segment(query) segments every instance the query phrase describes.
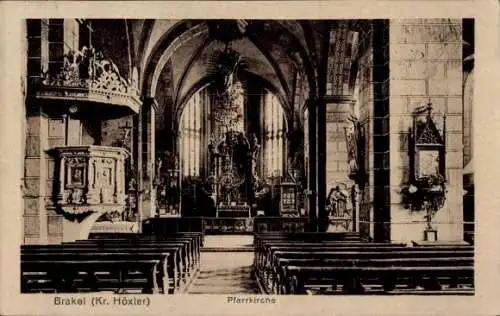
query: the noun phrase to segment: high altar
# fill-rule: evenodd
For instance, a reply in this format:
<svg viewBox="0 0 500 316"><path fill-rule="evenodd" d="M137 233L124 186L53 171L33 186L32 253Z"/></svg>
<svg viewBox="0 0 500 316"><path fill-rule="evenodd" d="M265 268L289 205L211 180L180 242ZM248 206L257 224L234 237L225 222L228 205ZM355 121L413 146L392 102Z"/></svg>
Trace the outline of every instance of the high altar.
<svg viewBox="0 0 500 316"><path fill-rule="evenodd" d="M215 98L216 102L211 115L213 130L208 146L209 154L209 167L210 177L213 181L212 192L212 198L216 203L217 217L251 217L251 204L254 200L254 192L257 187L258 179L256 168L260 146L257 138L254 134L247 136L244 132L244 117L243 102L244 92L242 84L233 74L241 61L237 53L227 47L220 56L221 72L221 80L217 82Z"/></svg>
<svg viewBox="0 0 500 316"><path fill-rule="evenodd" d="M221 227L232 227L225 231L253 231L253 218L258 215L292 217L304 216L304 212L300 213L300 187L294 176L287 178L284 169L289 168L288 173L295 174L292 165L298 165L291 160L285 164L287 153L283 114L278 110L277 101L272 108L261 99L260 104L250 103L249 81L247 77L238 75L238 71L246 66L240 55L228 44L218 53L216 63L216 75L209 91L210 98L197 97L196 100L203 100L199 109L187 106L185 116L180 118L179 137L173 155L158 154L156 184L158 217L179 216L185 217L202 216L206 218L207 226L217 230ZM173 200L167 197L172 194L176 196ZM174 209L181 210L174 214ZM180 196L180 203L176 199Z"/></svg>
<svg viewBox="0 0 500 316"><path fill-rule="evenodd" d="M213 143L209 145L211 164L212 175L214 179L214 184L213 197L217 204L217 217L251 217L250 206L255 197L254 191L257 185L258 178L256 172L256 163L258 152L260 147L254 134L249 142L248 138L241 132L230 131L225 133L225 138L219 142Z"/></svg>

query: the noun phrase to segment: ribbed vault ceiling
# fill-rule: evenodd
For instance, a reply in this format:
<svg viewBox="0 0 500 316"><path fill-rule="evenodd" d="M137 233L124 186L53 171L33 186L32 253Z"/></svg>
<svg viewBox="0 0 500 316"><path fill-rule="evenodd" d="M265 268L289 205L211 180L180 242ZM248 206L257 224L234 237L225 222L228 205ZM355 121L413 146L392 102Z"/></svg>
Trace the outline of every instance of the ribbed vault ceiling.
<svg viewBox="0 0 500 316"><path fill-rule="evenodd" d="M303 62L300 58L296 45L305 45L301 48L304 52L307 50L304 32L298 22L288 21L279 24L275 21L249 21L244 34L231 41L231 47L241 55L246 66L246 71L262 78L280 94L282 99L291 104L293 100L294 79L297 72L304 73ZM181 101L186 99L196 84L214 75L215 71L214 63L216 54L224 48L225 43L220 40L210 27L213 26L208 23L209 26L203 34L189 37L189 26L178 34L183 37L179 44L171 40L173 46L178 45L170 56L174 106L179 106ZM138 56L143 56L144 61L155 54L155 49L169 31L181 22L154 21L153 26L148 30L149 36L142 36L146 44L136 44L145 48L145 52L138 52ZM205 21L192 21L190 26L194 28ZM158 84L158 80L152 80L153 84ZM149 67L145 62L144 68ZM156 90L156 86L152 90Z"/></svg>

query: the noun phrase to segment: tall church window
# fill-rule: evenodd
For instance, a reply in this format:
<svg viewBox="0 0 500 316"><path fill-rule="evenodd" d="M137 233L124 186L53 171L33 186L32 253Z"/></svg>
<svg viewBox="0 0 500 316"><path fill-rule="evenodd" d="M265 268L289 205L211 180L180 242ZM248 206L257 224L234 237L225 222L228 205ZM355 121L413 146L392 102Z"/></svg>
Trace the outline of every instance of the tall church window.
<svg viewBox="0 0 500 316"><path fill-rule="evenodd" d="M200 176L200 159L202 131L202 126L201 122L202 118L202 98L199 92L194 94L185 106L183 113L181 117L180 132L181 133L180 144L181 166L184 177L195 176Z"/></svg>
<svg viewBox="0 0 500 316"><path fill-rule="evenodd" d="M266 172L268 177L279 177L283 175L284 158L284 144L285 128L284 113L281 105L277 97L271 93L266 93L264 99L264 143Z"/></svg>

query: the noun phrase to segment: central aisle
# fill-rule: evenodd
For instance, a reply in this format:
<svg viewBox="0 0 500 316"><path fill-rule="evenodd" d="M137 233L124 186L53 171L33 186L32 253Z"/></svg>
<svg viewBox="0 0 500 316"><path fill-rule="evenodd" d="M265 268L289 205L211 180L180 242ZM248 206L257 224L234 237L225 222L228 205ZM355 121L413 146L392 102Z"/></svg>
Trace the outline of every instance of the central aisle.
<svg viewBox="0 0 500 316"><path fill-rule="evenodd" d="M257 283L252 278L251 273L254 253L251 246L253 236L249 235L226 235L224 236L206 236L201 255L201 269L196 279L192 282L187 290L187 294L258 294L259 292Z"/></svg>

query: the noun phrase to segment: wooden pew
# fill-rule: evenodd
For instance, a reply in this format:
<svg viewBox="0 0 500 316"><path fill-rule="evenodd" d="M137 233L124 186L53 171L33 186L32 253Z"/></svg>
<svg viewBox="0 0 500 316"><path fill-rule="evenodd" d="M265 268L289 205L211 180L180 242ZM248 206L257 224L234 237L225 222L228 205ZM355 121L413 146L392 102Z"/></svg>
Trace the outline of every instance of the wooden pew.
<svg viewBox="0 0 500 316"><path fill-rule="evenodd" d="M147 250L164 251L169 251L172 253L179 253L174 255L175 257L175 264L178 277L176 280L176 290L182 290L183 288L188 282L189 277L193 274L190 257L190 253L186 242L171 241L131 241L121 242L117 240L112 241L102 240L98 242L86 241L87 240L70 243L66 243L65 246L78 247L82 248L89 247L96 249L100 251L110 249L117 249L121 250L125 249L138 251L140 247Z"/></svg>
<svg viewBox="0 0 500 316"><path fill-rule="evenodd" d="M268 233L259 233L254 234L254 245L256 254L254 257L254 266L257 266L259 261L262 257L263 245L267 243L274 242L303 243L331 242L336 241L346 243L352 243L361 242L361 240L358 233L347 232L343 233L319 233L315 232L293 233L273 232Z"/></svg>
<svg viewBox="0 0 500 316"><path fill-rule="evenodd" d="M108 243L120 243L125 244L129 243L134 244L137 242L144 243L181 243L185 243L187 248L185 252L188 254L186 266L195 269L199 269L202 243L202 237L201 233L177 233L166 236L154 236L136 235L133 237L123 238L105 239L85 240L77 241L80 243L89 243L100 244L105 242ZM190 269L186 273L191 274Z"/></svg>
<svg viewBox="0 0 500 316"><path fill-rule="evenodd" d="M203 246L203 236L201 233L193 232L179 232L163 236L153 236L143 235L127 236L126 238L122 238L104 239L107 240L134 240L143 241L145 240L162 242L173 241L188 241L190 244L192 254L191 255L195 264L199 264L200 254L201 247Z"/></svg>
<svg viewBox="0 0 500 316"><path fill-rule="evenodd" d="M194 270L199 268L200 260L200 249L203 242L202 233L189 233L181 233L169 234L165 236L147 236L136 234L124 234L119 237L110 239L103 236L94 236L98 239L88 240L82 240L61 245L27 245L22 247L23 258L30 258L29 255L33 256L39 253L45 253L45 258L50 258L51 255L65 257L66 261L74 254L78 253L80 258L87 253L98 253L110 256L113 254L128 255L138 259L137 255L142 254L157 255L164 252L168 254L168 260L165 266L166 270L165 277L170 276L170 284L168 292L172 293L182 289L188 282L188 277L192 275Z"/></svg>
<svg viewBox="0 0 500 316"><path fill-rule="evenodd" d="M187 264L188 267L195 266L197 259L197 255L196 251L197 247L194 239L188 238L178 237L180 238L164 239L111 239L97 239L79 240L75 242L69 243L70 244L79 243L83 244L102 245L114 244L131 245L143 244L148 243L153 244L166 243L175 244L181 246L185 248L184 253L186 254Z"/></svg>
<svg viewBox="0 0 500 316"><path fill-rule="evenodd" d="M87 245L76 244L74 245L36 245L22 246L21 251L22 258L27 255L48 254L65 254L69 256L76 255L99 254L103 253L112 254L127 254L131 255L133 259L140 257L142 259L145 255L156 258L157 255L162 261L162 266L166 266L166 275L168 278L169 282L164 284L168 287L161 290L173 294L180 290L183 281L182 278L182 263L179 254L180 248L172 247L162 247L159 249L148 247L123 247L117 248L113 247L105 248L97 248ZM168 258L164 258L166 253Z"/></svg>
<svg viewBox="0 0 500 316"><path fill-rule="evenodd" d="M473 249L466 246L462 247L448 246L424 247L408 247L397 244L371 244L349 245L342 244L336 245L310 245L304 246L299 244L291 245L274 245L272 244L265 247L265 251L264 260L261 264L271 263L269 262L273 260L274 252L302 252L306 253L315 252L361 252L397 252L414 251L423 252L430 251L428 252L439 251L468 251L469 253L473 253Z"/></svg>
<svg viewBox="0 0 500 316"><path fill-rule="evenodd" d="M307 242L294 242L286 241L272 242L264 241L260 249L256 249L255 262L256 266L258 267L265 263L266 259L270 260L272 256L272 252L276 250L287 250L287 249L300 251L303 250L307 251L311 250L320 251L327 251L331 249L341 249L345 251L354 251L360 249L369 249L373 248L390 250L396 247L402 248L402 247L406 248L405 244L377 243L344 242L342 241L330 241L313 243Z"/></svg>
<svg viewBox="0 0 500 316"><path fill-rule="evenodd" d="M366 266L343 266L335 265L329 266L325 265L319 266L286 266L288 277L284 280L282 288L285 294L305 294L305 286L310 280L319 278L337 280L344 284L344 289L346 293L360 294L365 292L362 283L364 279L379 280L379 284L381 284L385 291L391 291L400 283L415 283L423 286L425 290L438 291L442 289L439 280L448 279L451 287L455 287L458 279L466 280L469 285L473 285L473 267L469 261L460 262L458 258L460 264L455 264L456 258L452 258L452 260L444 262L432 261L433 266L423 266L411 263L412 259L406 259L406 264L399 266L391 265L387 264L383 266L372 266L369 260Z"/></svg>
<svg viewBox="0 0 500 316"><path fill-rule="evenodd" d="M198 250L203 246L204 238L203 234L199 232L177 232L163 235L155 235L133 234L93 234L91 240L114 239L140 240L162 240L167 241L177 237L190 237L195 238L196 248Z"/></svg>
<svg viewBox="0 0 500 316"><path fill-rule="evenodd" d="M416 257L423 258L448 257L452 256L467 257L473 257L474 253L473 250L452 248L452 247L440 249L425 248L395 247L340 247L324 248L319 250L316 248L276 248L270 247L269 252L264 261L257 266L257 273L265 284L272 283L277 276L280 269L280 259L313 259L319 261L331 259L344 259L348 260L357 259L379 259L402 258L409 258Z"/></svg>
<svg viewBox="0 0 500 316"><path fill-rule="evenodd" d="M195 233L200 234L203 242L205 230L205 221L203 217L181 217L179 218L151 218L147 219L142 222L142 235L159 236L167 236L181 232L182 233Z"/></svg>
<svg viewBox="0 0 500 316"><path fill-rule="evenodd" d="M406 267L410 266L427 267L433 267L442 265L463 266L473 266L474 257L461 257L449 256L451 257L425 258L400 258L360 259L290 259L280 258L276 274L269 285L275 293L285 294L286 281L290 279L290 267L304 267L307 269L311 267ZM343 275L333 279L326 274L318 281L311 281L317 284L326 284L335 289L337 284L343 284L347 286L347 290L354 290L349 287L356 276ZM397 282L389 277L383 275L374 279L366 278L362 281L364 285L382 285L385 291L390 291L394 289ZM473 284L472 279L461 279L457 278L454 280L443 280L452 285L458 285L459 281L466 284ZM426 283L413 277L406 280L408 286L414 288L419 282L425 287ZM315 279L313 273L309 280ZM441 275L440 279L443 279Z"/></svg>
<svg viewBox="0 0 500 316"><path fill-rule="evenodd" d="M337 281L334 276L344 276L343 281L345 292L356 292L363 288L360 284L361 278L365 284L381 285L385 291L389 291L403 281L414 285L418 283L422 285L428 290L432 288L441 289L438 280L446 282L453 288L460 282L473 287L473 279L470 273L473 269L474 247L465 245L431 246L422 247L418 246L410 247L404 244L390 243L366 243L355 233L291 233L274 232L254 234L254 241L255 248L254 265L256 274L266 289L278 293L302 292L310 282L326 282L329 287ZM450 276L448 272L443 272L449 267L456 267L450 270L455 274ZM410 273L411 269L406 268L413 268L418 272ZM419 267L426 268L420 272ZM295 271L291 276L289 271ZM327 271L323 275L320 271Z"/></svg>
<svg viewBox="0 0 500 316"><path fill-rule="evenodd" d="M439 250L428 248L423 249L409 248L402 250L394 251L398 248L394 247L392 251L377 251L376 248L360 249L353 251L344 251L341 249L318 252L313 249L310 251L275 251L271 262L267 263L266 267L261 269L265 271L262 279L267 286L275 285L286 278L283 271L288 259L297 262L297 260L312 260L317 265L321 265L325 262L336 260L352 261L361 260L377 262L378 261L389 264L391 260L400 259L423 261L428 260L441 260L438 258L469 258L473 261L474 252L471 250L449 249Z"/></svg>
<svg viewBox="0 0 500 316"><path fill-rule="evenodd" d="M262 233L254 234L254 244L257 244L259 240L274 240L278 239L295 240L321 241L328 240L341 240L348 241L346 240L357 241L364 241L357 233L327 233L309 232L291 233L287 233L279 232L277 233L273 232L271 233Z"/></svg>
<svg viewBox="0 0 500 316"><path fill-rule="evenodd" d="M95 291L111 290L117 292L130 288L139 289L144 293L160 293L160 286L165 289L164 280L157 279L163 269L161 265L162 259L139 259L131 260L131 256L101 256L94 254L83 258L61 254L51 254L53 255L27 256L21 256L21 269L22 273L21 290L24 293L44 291L50 288L55 292L77 292L83 289ZM98 279L98 274L105 274L113 277L106 282ZM83 272L86 276L79 282ZM134 272L140 272L133 276ZM41 279L47 281L42 283Z"/></svg>
<svg viewBox="0 0 500 316"><path fill-rule="evenodd" d="M189 276L191 273L191 269L196 269L199 265L199 261L200 255L194 240L189 238L174 238L170 240L144 239L132 239L134 240L126 239L113 239L91 240L80 240L69 244L83 244L92 245L98 247L110 246L119 247L135 247L139 245L147 245L153 247L170 246L183 247L182 254L183 266L186 268L184 272Z"/></svg>

